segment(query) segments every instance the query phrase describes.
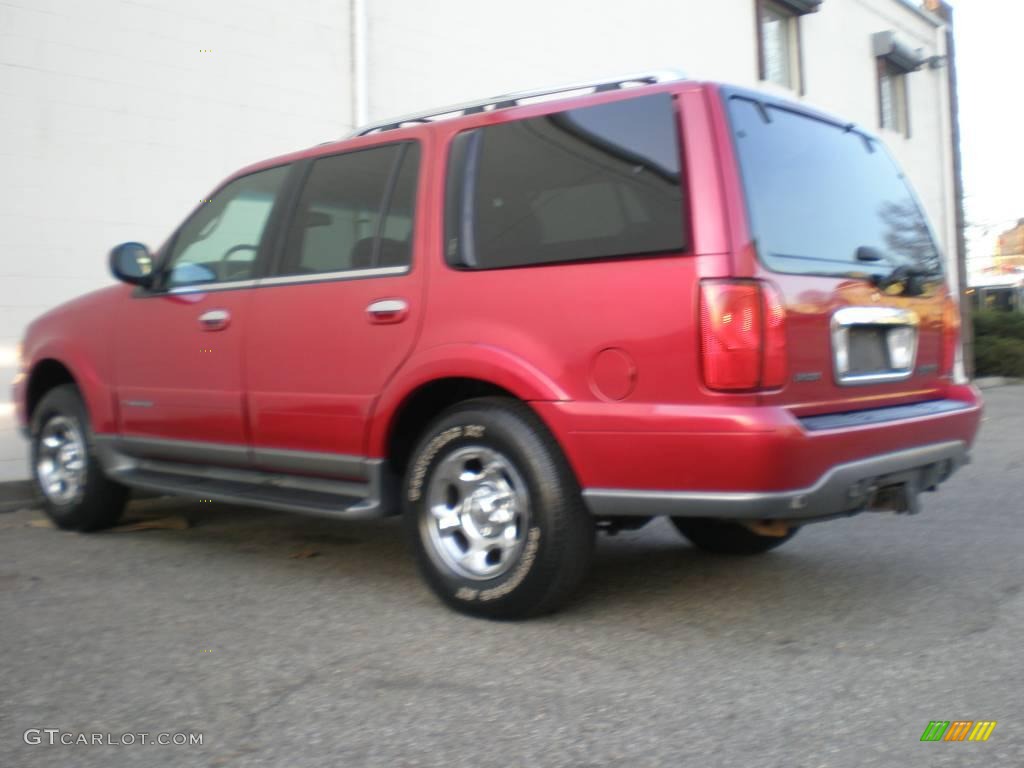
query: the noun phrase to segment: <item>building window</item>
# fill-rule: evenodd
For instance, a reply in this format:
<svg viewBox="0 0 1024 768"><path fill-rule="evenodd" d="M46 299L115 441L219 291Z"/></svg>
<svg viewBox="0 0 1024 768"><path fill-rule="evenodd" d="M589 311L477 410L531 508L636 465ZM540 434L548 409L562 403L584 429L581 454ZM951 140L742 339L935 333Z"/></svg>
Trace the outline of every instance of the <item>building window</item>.
<svg viewBox="0 0 1024 768"><path fill-rule="evenodd" d="M758 25L759 62L760 79L803 93L803 85L800 16L819 10L822 0L755 0Z"/></svg>
<svg viewBox="0 0 1024 768"><path fill-rule="evenodd" d="M799 55L797 17L773 2L763 2L761 6L760 29L762 52L762 79L794 90L798 90Z"/></svg>
<svg viewBox="0 0 1024 768"><path fill-rule="evenodd" d="M909 137L910 133L908 74L922 68L928 62L923 51L911 48L897 38L893 31L875 33L872 37L872 43L875 56L878 76L879 119L881 128L895 131Z"/></svg>
<svg viewBox="0 0 1024 768"><path fill-rule="evenodd" d="M878 76L880 123L881 128L891 130L909 136L907 85L906 73L899 70L884 59L878 59Z"/></svg>

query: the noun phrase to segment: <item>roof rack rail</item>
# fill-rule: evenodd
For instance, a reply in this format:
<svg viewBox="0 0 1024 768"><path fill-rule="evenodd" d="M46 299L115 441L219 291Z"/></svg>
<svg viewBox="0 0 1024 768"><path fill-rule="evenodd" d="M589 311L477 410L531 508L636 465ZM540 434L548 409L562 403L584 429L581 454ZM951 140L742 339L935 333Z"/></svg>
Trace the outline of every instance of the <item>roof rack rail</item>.
<svg viewBox="0 0 1024 768"><path fill-rule="evenodd" d="M408 124L425 123L471 114L498 110L520 105L524 101L571 92L588 90L592 92L615 90L636 85L648 85L687 79L682 71L672 70L654 71L595 81L569 84L556 87L507 94L486 99L454 105L421 113L416 113L369 124L357 128L351 136L356 137L400 128Z"/></svg>

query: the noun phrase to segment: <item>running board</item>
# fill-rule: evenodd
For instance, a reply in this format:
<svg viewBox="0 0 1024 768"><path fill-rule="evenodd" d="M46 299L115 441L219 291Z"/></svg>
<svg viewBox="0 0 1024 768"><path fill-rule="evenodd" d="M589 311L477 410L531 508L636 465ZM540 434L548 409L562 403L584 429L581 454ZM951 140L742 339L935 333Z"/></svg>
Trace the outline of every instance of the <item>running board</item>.
<svg viewBox="0 0 1024 768"><path fill-rule="evenodd" d="M388 470L384 460L373 460L366 462L366 481L349 481L280 473L143 458L120 452L116 439L96 437L97 454L105 472L111 479L130 487L163 493L273 509L346 519L371 519L397 514L397 505L388 492L395 484L387 482Z"/></svg>

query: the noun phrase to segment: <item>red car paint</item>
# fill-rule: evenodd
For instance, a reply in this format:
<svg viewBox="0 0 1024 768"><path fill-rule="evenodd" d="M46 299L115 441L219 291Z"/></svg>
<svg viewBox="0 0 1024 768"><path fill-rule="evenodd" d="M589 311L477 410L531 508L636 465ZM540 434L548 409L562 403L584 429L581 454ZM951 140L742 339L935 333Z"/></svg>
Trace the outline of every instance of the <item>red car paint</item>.
<svg viewBox="0 0 1024 768"><path fill-rule="evenodd" d="M756 256L747 222L744 190L718 85L686 82L646 87L643 92L673 94L680 122L691 250L666 256L487 271L457 271L446 265L442 254L446 163L451 139L465 129L633 97L633 91L608 92L444 120L325 145L249 167L235 176L290 161L410 139L422 142L412 269L406 274L351 281L291 285L135 299L130 285L105 288L55 309L32 323L23 342L24 372L14 391L19 422L28 427L30 382L52 360L67 368L84 395L95 432L387 459L396 412L425 385L454 377L485 381L530 404L558 440L583 488L741 492L805 488L838 464L924 444L953 440L972 443L980 418L980 398L975 388L955 382L941 364L946 294L923 298L882 297L864 280L782 274L765 269ZM700 281L718 278L767 280L785 303L787 382L776 389L729 392L708 390L701 377ZM832 381L828 321L837 308L872 303L912 307L921 317L918 362L934 372L906 381L843 388ZM959 400L970 406L954 413L808 433L798 418L941 399ZM408 302L407 316L376 323L365 311L370 302L395 298ZM213 338L197 325L196 315L214 308L230 310L231 325ZM825 372L817 380L795 381L793 375L806 371ZM131 408L131 401L153 402L153 408Z"/></svg>

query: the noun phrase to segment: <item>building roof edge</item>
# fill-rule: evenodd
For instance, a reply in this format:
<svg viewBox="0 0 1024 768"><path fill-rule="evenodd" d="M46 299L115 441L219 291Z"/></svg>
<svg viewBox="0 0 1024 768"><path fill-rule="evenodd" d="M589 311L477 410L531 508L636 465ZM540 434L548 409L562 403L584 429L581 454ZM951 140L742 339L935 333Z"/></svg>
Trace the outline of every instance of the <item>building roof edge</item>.
<svg viewBox="0 0 1024 768"><path fill-rule="evenodd" d="M937 28L945 27L946 22L936 14L924 8L912 0L897 0L897 4L901 5L915 13L921 18L927 21Z"/></svg>

